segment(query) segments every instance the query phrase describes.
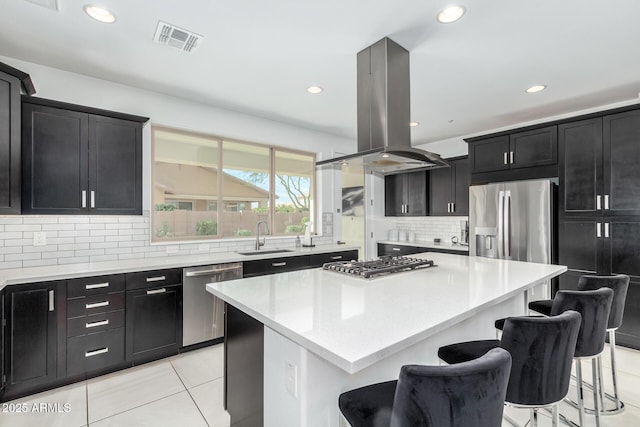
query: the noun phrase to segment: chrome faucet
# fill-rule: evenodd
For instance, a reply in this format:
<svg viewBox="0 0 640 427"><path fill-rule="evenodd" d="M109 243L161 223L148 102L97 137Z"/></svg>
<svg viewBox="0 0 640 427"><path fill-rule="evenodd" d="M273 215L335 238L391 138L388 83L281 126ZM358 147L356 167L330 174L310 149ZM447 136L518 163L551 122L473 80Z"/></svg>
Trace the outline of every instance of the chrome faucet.
<svg viewBox="0 0 640 427"><path fill-rule="evenodd" d="M265 246L265 240L264 236L262 242L260 240L260 224L263 223L267 234L269 233L268 224L264 221L258 221L257 225L256 226L256 237L255 250L259 250L261 246Z"/></svg>

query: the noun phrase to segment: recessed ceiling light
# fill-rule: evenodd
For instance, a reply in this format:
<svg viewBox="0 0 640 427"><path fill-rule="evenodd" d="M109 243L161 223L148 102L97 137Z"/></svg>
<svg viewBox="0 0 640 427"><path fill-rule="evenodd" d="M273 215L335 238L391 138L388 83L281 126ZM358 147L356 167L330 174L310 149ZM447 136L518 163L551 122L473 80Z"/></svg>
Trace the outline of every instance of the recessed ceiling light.
<svg viewBox="0 0 640 427"><path fill-rule="evenodd" d="M454 22L458 20L463 16L465 12L465 8L461 6L451 6L444 9L438 14L437 18L440 23L450 23Z"/></svg>
<svg viewBox="0 0 640 427"><path fill-rule="evenodd" d="M419 126L420 123L416 121L413 121L409 123L410 128L411 127L414 127Z"/></svg>
<svg viewBox="0 0 640 427"><path fill-rule="evenodd" d="M527 89L526 90L527 93L534 93L539 92L545 89L546 89L546 85L536 85L532 86Z"/></svg>
<svg viewBox="0 0 640 427"><path fill-rule="evenodd" d="M315 94L321 93L323 90L324 89L318 86L311 86L306 89L308 93Z"/></svg>
<svg viewBox="0 0 640 427"><path fill-rule="evenodd" d="M116 19L114 15L108 10L98 6L92 5L84 5L83 8L88 15L94 19L104 23L113 23Z"/></svg>

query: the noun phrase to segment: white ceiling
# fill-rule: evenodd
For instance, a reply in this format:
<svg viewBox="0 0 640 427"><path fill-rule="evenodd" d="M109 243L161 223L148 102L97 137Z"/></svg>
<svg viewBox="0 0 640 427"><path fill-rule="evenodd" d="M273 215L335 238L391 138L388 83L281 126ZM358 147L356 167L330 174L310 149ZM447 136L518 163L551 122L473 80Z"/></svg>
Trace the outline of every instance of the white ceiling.
<svg viewBox="0 0 640 427"><path fill-rule="evenodd" d="M90 3L106 6L118 17L115 24L102 24L84 15L81 0L58 0L58 12L21 0L0 0L0 55L191 99L212 105L351 138L356 138L356 53L386 35L411 51L411 117L422 124L412 130L413 146L609 104L637 99L640 88L640 56L637 51L640 40L640 0L460 0L468 11L460 21L445 25L436 22L436 13L452 1L435 0L86 0ZM192 55L152 42L158 20L162 20L204 36L204 40ZM548 89L534 95L523 91L534 84L548 84ZM312 96L304 90L312 84L324 87L324 93Z"/></svg>

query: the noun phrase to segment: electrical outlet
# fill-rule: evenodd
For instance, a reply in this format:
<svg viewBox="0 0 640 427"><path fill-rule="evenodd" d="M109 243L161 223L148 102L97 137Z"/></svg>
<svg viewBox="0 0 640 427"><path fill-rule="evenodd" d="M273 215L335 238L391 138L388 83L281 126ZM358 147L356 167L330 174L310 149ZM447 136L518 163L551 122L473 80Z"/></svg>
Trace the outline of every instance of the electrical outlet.
<svg viewBox="0 0 640 427"><path fill-rule="evenodd" d="M33 232L33 246L45 246L46 244L46 232Z"/></svg>
<svg viewBox="0 0 640 427"><path fill-rule="evenodd" d="M285 361L285 383L287 391L296 398L298 397L298 366L289 361Z"/></svg>

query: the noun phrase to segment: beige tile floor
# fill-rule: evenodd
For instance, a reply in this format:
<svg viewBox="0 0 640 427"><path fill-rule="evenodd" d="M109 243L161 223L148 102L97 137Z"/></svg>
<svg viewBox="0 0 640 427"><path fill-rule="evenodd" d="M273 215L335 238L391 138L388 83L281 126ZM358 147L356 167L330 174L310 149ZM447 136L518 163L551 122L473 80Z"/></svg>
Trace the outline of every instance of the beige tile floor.
<svg viewBox="0 0 640 427"><path fill-rule="evenodd" d="M31 410L27 413L0 413L0 427L43 426L79 427L84 426L189 426L229 427L229 417L222 407L223 373L223 353L222 344L176 356L13 401L6 404L18 404ZM630 427L640 426L640 352L618 347L618 365L621 395L626 405L626 410L620 415L602 417L602 427ZM527 410L507 408L506 413L524 424L528 418ZM608 349L605 349L603 364L605 371L605 387L610 388L610 377ZM577 421L577 412L566 405L562 405L562 413ZM43 403L52 404L49 409L59 409L59 412L44 411L39 413L32 410ZM541 416L540 427L551 426L550 419ZM585 426L595 426L593 416L587 416ZM590 365L584 362L583 371L590 376ZM571 388L570 396L575 396L575 389ZM511 425L504 421L503 426ZM64 410L67 403L68 411Z"/></svg>

